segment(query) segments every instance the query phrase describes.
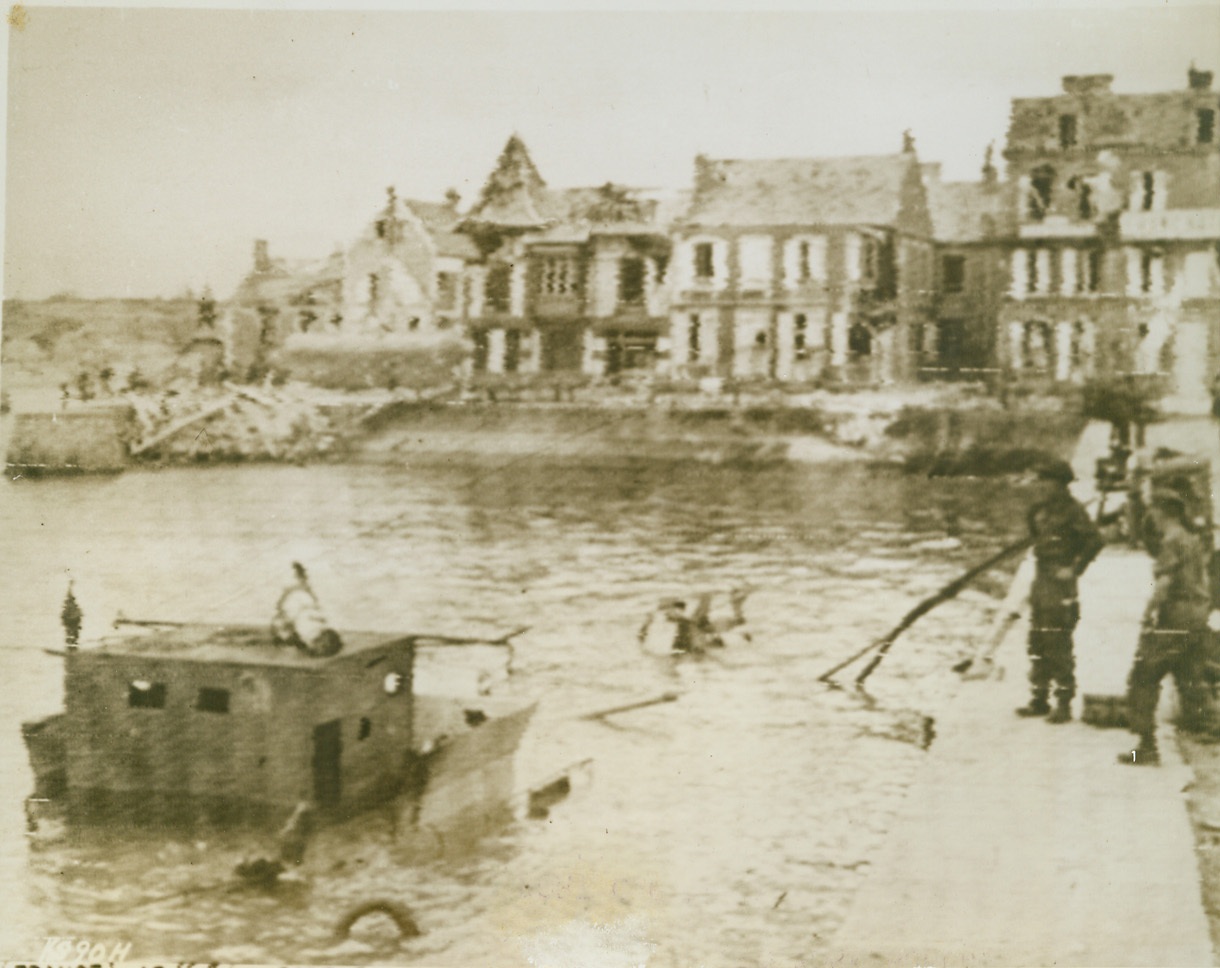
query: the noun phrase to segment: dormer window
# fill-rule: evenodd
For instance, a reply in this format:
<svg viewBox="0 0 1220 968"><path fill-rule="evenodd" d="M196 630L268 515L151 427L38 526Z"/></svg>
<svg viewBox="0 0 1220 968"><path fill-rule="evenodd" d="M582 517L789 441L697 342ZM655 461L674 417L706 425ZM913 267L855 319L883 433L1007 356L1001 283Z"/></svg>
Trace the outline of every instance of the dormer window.
<svg viewBox="0 0 1220 968"><path fill-rule="evenodd" d="M1077 117L1073 114L1064 114L1059 116L1059 140L1060 148L1064 150L1074 147L1077 143Z"/></svg>

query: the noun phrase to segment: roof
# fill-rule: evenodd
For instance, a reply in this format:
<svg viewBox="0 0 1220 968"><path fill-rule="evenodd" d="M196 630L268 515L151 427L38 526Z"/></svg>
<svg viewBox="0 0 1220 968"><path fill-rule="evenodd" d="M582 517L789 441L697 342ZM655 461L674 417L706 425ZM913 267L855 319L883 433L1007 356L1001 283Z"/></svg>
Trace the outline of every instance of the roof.
<svg viewBox="0 0 1220 968"><path fill-rule="evenodd" d="M929 210L933 224L934 240L946 242L975 242L1005 234L1011 220L1008 192L1001 185L982 182L943 182L934 176L925 179Z"/></svg>
<svg viewBox="0 0 1220 968"><path fill-rule="evenodd" d="M297 648L276 644L267 626L160 623L133 623L125 626L129 631L103 638L97 646L76 650L73 655L82 657L99 655L118 656L139 656L164 660L206 663L234 663L247 665L318 669L352 655L414 638L408 635L361 631L339 632L344 648L334 656L321 658L307 656Z"/></svg>
<svg viewBox="0 0 1220 968"><path fill-rule="evenodd" d="M904 182L915 162L914 155L905 153L895 155L747 160L727 160L697 159L696 189L684 220L689 224L716 226L749 225L819 225L852 224L893 225L901 212Z"/></svg>
<svg viewBox="0 0 1220 968"><path fill-rule="evenodd" d="M279 258L272 260L271 268L265 272L254 271L247 275L239 285L234 298L239 302L262 301L286 301L308 290L341 283L344 269L342 253L335 253L322 260L290 260Z"/></svg>
<svg viewBox="0 0 1220 968"><path fill-rule="evenodd" d="M456 229L461 219L454 204L431 202L411 199L405 202L406 206L420 221L428 232L433 242L438 256L472 260L478 259L480 255L478 248L468 236L458 233Z"/></svg>

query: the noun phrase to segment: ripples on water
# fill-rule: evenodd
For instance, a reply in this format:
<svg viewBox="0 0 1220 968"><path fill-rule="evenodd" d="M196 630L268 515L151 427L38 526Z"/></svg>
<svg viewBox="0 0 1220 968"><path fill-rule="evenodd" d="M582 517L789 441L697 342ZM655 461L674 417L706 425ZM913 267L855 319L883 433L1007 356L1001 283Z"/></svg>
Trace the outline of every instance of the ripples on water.
<svg viewBox="0 0 1220 968"><path fill-rule="evenodd" d="M0 764L11 778L0 807L11 938L0 956L34 959L46 934L131 939L134 956L271 963L572 964L592 937L624 958L654 965L793 964L817 959L863 878L922 756L923 716L933 715L957 685L948 668L984 625L1004 582L999 575L933 612L905 636L870 681L877 708L815 682L824 668L891 628L907 609L1019 531L1022 495L994 482L928 481L854 465L747 468L689 463L627 463L574 467L538 460L501 467L238 467L134 473L118 478L10 483L2 497L4 615L1 659L10 696L0 728ZM292 560L304 561L331 617L340 627L463 632L531 626L516 643L513 688L543 700L516 760L522 783L591 757L585 783L544 820L521 820L469 845L421 861L397 849L377 814L319 838L300 881L273 895L217 890L175 892L221 881L250 846L232 833L182 841L145 833L36 848L24 841L21 801L31 786L18 723L59 708L61 669L39 649L62 640L57 616L69 576L86 615L85 635L101 633L113 615L225 622L267 622ZM756 588L746 607L751 638L704 661L659 659L641 653L635 632L659 598L745 583ZM389 897L410 907L426 934L401 943L371 920L345 944L330 938L334 923L354 902ZM672 690L682 699L596 723L579 714Z"/></svg>

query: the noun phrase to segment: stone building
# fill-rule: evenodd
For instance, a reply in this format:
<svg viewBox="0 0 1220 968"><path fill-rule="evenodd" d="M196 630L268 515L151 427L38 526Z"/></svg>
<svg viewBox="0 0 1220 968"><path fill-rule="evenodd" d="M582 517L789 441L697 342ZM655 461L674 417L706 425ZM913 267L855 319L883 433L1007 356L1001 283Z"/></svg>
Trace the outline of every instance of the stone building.
<svg viewBox="0 0 1220 968"><path fill-rule="evenodd" d="M608 183L599 188L549 189L519 137L510 137L478 200L461 222L461 229L477 246L484 259L471 272L469 327L474 344L474 371L492 374L558 372L604 375L630 370L651 372L666 351L667 305L664 281L669 252L664 201L639 191Z"/></svg>
<svg viewBox="0 0 1220 968"><path fill-rule="evenodd" d="M467 266L480 256L472 241L456 231L458 198L453 194L442 204L399 199L391 187L384 207L355 241L321 261L271 259L266 241L256 241L253 270L240 284L221 327L230 348L231 369L238 374L262 369L271 358L302 376L317 370L330 355L342 367L368 370L360 354L379 354L382 358L377 368L384 371L388 355L398 354L412 371L435 364L447 370L468 353L463 327ZM383 380L368 374L374 384Z"/></svg>
<svg viewBox="0 0 1220 968"><path fill-rule="evenodd" d="M760 160L696 160L694 192L689 207L675 225L671 291L671 363L675 375L804 381L824 377L874 383L912 377L915 363L913 348L929 317L933 268L932 229L920 168L913 150L886 156Z"/></svg>
<svg viewBox="0 0 1220 968"><path fill-rule="evenodd" d="M1014 232L1012 188L1000 179L989 150L980 181L943 182L939 163L924 164L923 170L935 240L935 322L928 324L917 346L919 376L926 379L983 379L994 372L999 315L1008 285L1010 240Z"/></svg>
<svg viewBox="0 0 1220 968"><path fill-rule="evenodd" d="M1135 94L1113 93L1111 75L1066 76L1059 96L1013 100L1005 155L1015 189L1016 231L1011 241L1008 297L1000 311L1000 359L1014 371L1070 382L1094 374L1165 373L1176 407L1195 410L1207 405L1206 387L1220 360L1220 134L1217 129L1220 99L1212 87L1212 73L1191 69L1182 91Z"/></svg>

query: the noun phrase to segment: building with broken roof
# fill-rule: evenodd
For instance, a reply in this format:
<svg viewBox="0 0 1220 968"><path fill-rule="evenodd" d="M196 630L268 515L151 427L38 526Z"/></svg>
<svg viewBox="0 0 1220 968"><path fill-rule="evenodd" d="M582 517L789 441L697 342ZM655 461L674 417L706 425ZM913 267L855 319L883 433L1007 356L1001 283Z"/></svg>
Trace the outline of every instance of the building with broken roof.
<svg viewBox="0 0 1220 968"><path fill-rule="evenodd" d="M468 323L474 346L474 370L479 373L582 373L588 375L616 375L625 371L652 372L665 352L668 324L665 274L669 256L668 213L664 200L642 191L609 183L597 188L549 189L520 138L514 134L506 144L477 201L463 219L460 229L478 246L484 261L472 269Z"/></svg>
<svg viewBox="0 0 1220 968"><path fill-rule="evenodd" d="M696 159L694 192L687 210L675 225L671 293L671 360L675 375L802 381L829 377L862 382L909 378L914 370L912 347L929 319L932 278L932 228L918 162L912 150L885 156L743 160Z"/></svg>
<svg viewBox="0 0 1220 968"><path fill-rule="evenodd" d="M1001 311L1001 359L1013 371L1069 381L1095 374L1164 373L1178 406L1196 409L1207 406L1207 384L1220 363L1220 135L1217 131L1220 98L1212 87L1213 73L1191 69L1183 90L1152 93L1114 93L1111 75L1066 76L1058 96L1014 99L1005 153L1015 191L1016 232L1011 247L1008 297Z"/></svg>
<svg viewBox="0 0 1220 968"><path fill-rule="evenodd" d="M467 265L480 257L472 240L456 231L458 198L454 195L441 204L398 199L394 188L389 188L386 204L356 240L323 260L295 262L271 258L266 241L256 241L253 269L237 289L222 329L228 334L232 371L241 374L263 370L272 359L297 376L345 385L399 381L391 369L415 383L449 379L468 352L463 329ZM322 373L335 367L351 373ZM377 373L368 369L375 356Z"/></svg>

